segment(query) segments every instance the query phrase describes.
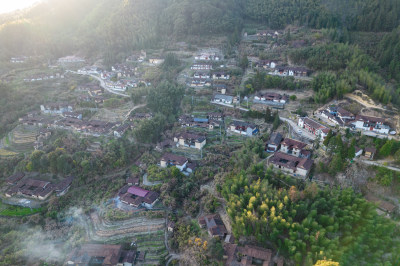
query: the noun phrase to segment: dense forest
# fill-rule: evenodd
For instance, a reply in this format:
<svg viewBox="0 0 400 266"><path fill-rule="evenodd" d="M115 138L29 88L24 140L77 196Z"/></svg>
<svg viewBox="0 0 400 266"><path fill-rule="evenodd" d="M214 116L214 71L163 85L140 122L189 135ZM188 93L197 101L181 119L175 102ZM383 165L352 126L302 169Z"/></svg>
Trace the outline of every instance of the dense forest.
<svg viewBox="0 0 400 266"><path fill-rule="evenodd" d="M221 193L227 201L227 212L232 220L232 230L235 237L244 236L253 237L258 244L267 247L272 247L295 261L297 265L312 265L317 261L323 259L331 259L343 265L396 265L399 243L396 236L398 232L394 223L387 219L376 214L375 207L350 189L326 188L320 188L314 183L308 185L290 178L281 173L275 173L257 161L261 154L262 146L256 142L248 141L243 148L235 153L231 161L234 170L226 176L224 183L220 188Z"/></svg>
<svg viewBox="0 0 400 266"><path fill-rule="evenodd" d="M366 1L354 0L350 1L338 0L333 1L307 0L296 1L290 0L281 1L271 0L219 0L213 1L175 0L127 0L123 1L105 0L47 0L22 13L0 16L0 44L3 49L0 58L6 59L14 54L41 55L45 54L50 58L55 58L72 53L79 52L89 56L99 54L110 60L122 53L128 53L133 49L158 45L166 37L187 37L193 35L215 34L222 33L226 35L239 32L243 25L243 20L253 20L273 28L283 28L289 24L303 25L318 28L334 28L353 31L393 31L399 24L400 5L397 0L370 0ZM391 42L389 36L386 42Z"/></svg>

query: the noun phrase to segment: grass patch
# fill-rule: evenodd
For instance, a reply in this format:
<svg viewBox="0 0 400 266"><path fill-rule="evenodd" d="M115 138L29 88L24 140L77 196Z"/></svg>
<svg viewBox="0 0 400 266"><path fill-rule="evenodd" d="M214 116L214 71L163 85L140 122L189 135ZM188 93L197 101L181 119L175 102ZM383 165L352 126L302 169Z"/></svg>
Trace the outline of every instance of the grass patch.
<svg viewBox="0 0 400 266"><path fill-rule="evenodd" d="M43 209L41 208L32 209L25 207L15 206L11 205L7 205L0 203L0 216L17 216L17 217L29 215L40 212Z"/></svg>

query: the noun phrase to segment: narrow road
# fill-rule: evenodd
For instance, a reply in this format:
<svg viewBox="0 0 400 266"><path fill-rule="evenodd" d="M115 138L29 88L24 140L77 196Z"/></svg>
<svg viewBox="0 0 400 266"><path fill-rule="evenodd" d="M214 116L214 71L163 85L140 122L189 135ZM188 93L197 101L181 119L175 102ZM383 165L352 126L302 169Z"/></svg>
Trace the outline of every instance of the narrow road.
<svg viewBox="0 0 400 266"><path fill-rule="evenodd" d="M100 86L109 92L113 94L114 94L125 97L129 97L131 96L118 92L117 92L113 90L106 86L105 81L100 78L94 75L90 74L85 74L79 73L75 71L67 70L67 72L70 72L74 74L81 75L86 75L91 77L99 81L100 82Z"/></svg>
<svg viewBox="0 0 400 266"><path fill-rule="evenodd" d="M167 262L166 265L167 266L169 265L171 261L175 259L179 260L180 259L180 255L178 254L174 254L172 253L167 256L171 256L170 257Z"/></svg>
<svg viewBox="0 0 400 266"><path fill-rule="evenodd" d="M123 122L125 122L129 117L132 111L133 111L139 108L147 106L145 105L147 104L142 104L140 105L134 106L133 108L129 110L125 116L125 118Z"/></svg>
<svg viewBox="0 0 400 266"><path fill-rule="evenodd" d="M387 168L388 169L395 171L400 172L400 168L395 167L391 166L385 165L384 164L377 161L372 161L364 159L357 159L357 161L359 161L365 164L378 166Z"/></svg>
<svg viewBox="0 0 400 266"><path fill-rule="evenodd" d="M299 132L300 129L302 133L301 136L306 138L312 140L312 141L316 139L316 136L307 131L302 128L301 128L293 121L289 119L282 117L280 117L280 121L281 120L288 123L295 131L295 132Z"/></svg>

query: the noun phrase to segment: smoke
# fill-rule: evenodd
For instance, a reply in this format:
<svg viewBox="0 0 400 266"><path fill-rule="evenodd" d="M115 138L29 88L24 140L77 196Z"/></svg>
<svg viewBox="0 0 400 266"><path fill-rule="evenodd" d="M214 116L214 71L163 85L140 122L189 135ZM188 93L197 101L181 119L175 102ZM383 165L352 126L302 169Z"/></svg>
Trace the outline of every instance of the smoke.
<svg viewBox="0 0 400 266"><path fill-rule="evenodd" d="M20 228L26 232L26 237L20 242L22 254L30 262L34 262L40 260L51 262L64 262L66 256L73 248L77 243L81 243L87 239L88 231L88 226L85 214L82 209L74 207L65 212L65 218L62 219L62 222L57 222L54 220L49 218L45 219L45 224L43 228L39 226L26 228Z"/></svg>

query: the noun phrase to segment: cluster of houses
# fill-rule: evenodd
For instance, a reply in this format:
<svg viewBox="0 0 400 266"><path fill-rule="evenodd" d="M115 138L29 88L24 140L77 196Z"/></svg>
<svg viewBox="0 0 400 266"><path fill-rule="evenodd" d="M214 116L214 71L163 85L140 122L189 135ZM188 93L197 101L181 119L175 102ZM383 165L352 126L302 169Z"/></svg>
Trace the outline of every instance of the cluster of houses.
<svg viewBox="0 0 400 266"><path fill-rule="evenodd" d="M288 101L289 100L289 96L285 94L283 95L276 93L270 92L266 92L268 93L261 93L254 96L254 100L253 101L254 103L263 104L279 109L283 109L285 105Z"/></svg>
<svg viewBox="0 0 400 266"><path fill-rule="evenodd" d="M104 92L103 88L96 84L88 83L90 84L87 84L81 85L76 88L76 91L82 92L86 92L89 94L87 95L80 95L78 98L79 101L84 102L94 102L99 104L104 102L105 98L102 96Z"/></svg>
<svg viewBox="0 0 400 266"><path fill-rule="evenodd" d="M85 61L85 59L78 56L72 55L73 56L69 56L63 57L58 59L57 63L61 65L70 64L75 64L84 63Z"/></svg>
<svg viewBox="0 0 400 266"><path fill-rule="evenodd" d="M14 63L19 64L24 63L28 61L29 57L25 56L19 56L15 57L11 57L10 59L10 63Z"/></svg>
<svg viewBox="0 0 400 266"><path fill-rule="evenodd" d="M271 152L275 153L268 159L268 164L273 166L273 167L282 171L287 172L296 176L307 177L310 171L313 164L313 160L311 160L311 150L307 149L307 144L290 138L283 138L282 134L278 132L274 132L266 144L265 149L267 152Z"/></svg>
<svg viewBox="0 0 400 266"><path fill-rule="evenodd" d="M216 94L212 97L214 98L210 101L213 103L226 105L239 104L239 99L237 96L233 96L222 94Z"/></svg>
<svg viewBox="0 0 400 266"><path fill-rule="evenodd" d="M213 53L209 53L203 52L205 53L201 53L195 56L195 60L198 61L219 61L221 60L220 56L216 53L212 52Z"/></svg>
<svg viewBox="0 0 400 266"><path fill-rule="evenodd" d="M10 186L5 193L6 197L11 197L15 195L43 200L47 199L54 191L57 196L61 196L65 194L68 190L71 185L74 178L73 176L67 177L58 184L52 184L51 182L34 179L25 177L25 173L19 172L7 178L6 182Z"/></svg>
<svg viewBox="0 0 400 266"><path fill-rule="evenodd" d="M245 136L251 137L257 135L259 132L259 127L256 125L255 124L242 121L232 121L227 130L232 133L239 134Z"/></svg>
<svg viewBox="0 0 400 266"><path fill-rule="evenodd" d="M360 115L355 116L355 115L341 107L333 105L319 111L319 114L324 118L329 120L332 123L341 127L348 127L365 131L371 131L380 134L384 134L386 135L392 132L391 128L387 122L384 118L370 116Z"/></svg>
<svg viewBox="0 0 400 266"><path fill-rule="evenodd" d="M19 119L19 120L23 125L27 125L40 127L44 127L58 129L64 129L73 131L79 133L96 136L106 135L110 135L112 132L115 137L120 137L129 129L133 127L133 125L129 123L119 124L106 121L96 120L81 120L81 114L70 112L64 112L63 117L59 118L39 115L28 115Z"/></svg>
<svg viewBox="0 0 400 266"><path fill-rule="evenodd" d="M141 50L141 51L136 52L126 58L126 62L130 62L131 63L136 62L140 62L138 63L144 62L147 57L147 54L145 50Z"/></svg>
<svg viewBox="0 0 400 266"><path fill-rule="evenodd" d="M286 77L286 76L299 77L305 77L309 76L310 72L310 70L306 68L302 67L288 67L276 66L273 71L268 72L268 74L273 75L281 76Z"/></svg>
<svg viewBox="0 0 400 266"><path fill-rule="evenodd" d="M53 74L38 74L34 76L32 76L28 78L24 78L24 82L32 82L48 80L52 79L56 79L61 78L62 80L65 76L64 74L60 73L57 73Z"/></svg>
<svg viewBox="0 0 400 266"><path fill-rule="evenodd" d="M207 128L211 130L212 130L216 127L220 127L224 117L223 113L217 112L210 112L212 113L208 113L207 118L203 118L195 117L187 115L183 115L179 117L179 123L181 127L192 127Z"/></svg>
<svg viewBox="0 0 400 266"><path fill-rule="evenodd" d="M145 254L146 253L129 249L129 250L124 249L122 245L89 244L84 244L84 245L77 247L69 253L66 260L65 265L96 265L119 266L131 266L139 262L143 262L145 259Z"/></svg>

